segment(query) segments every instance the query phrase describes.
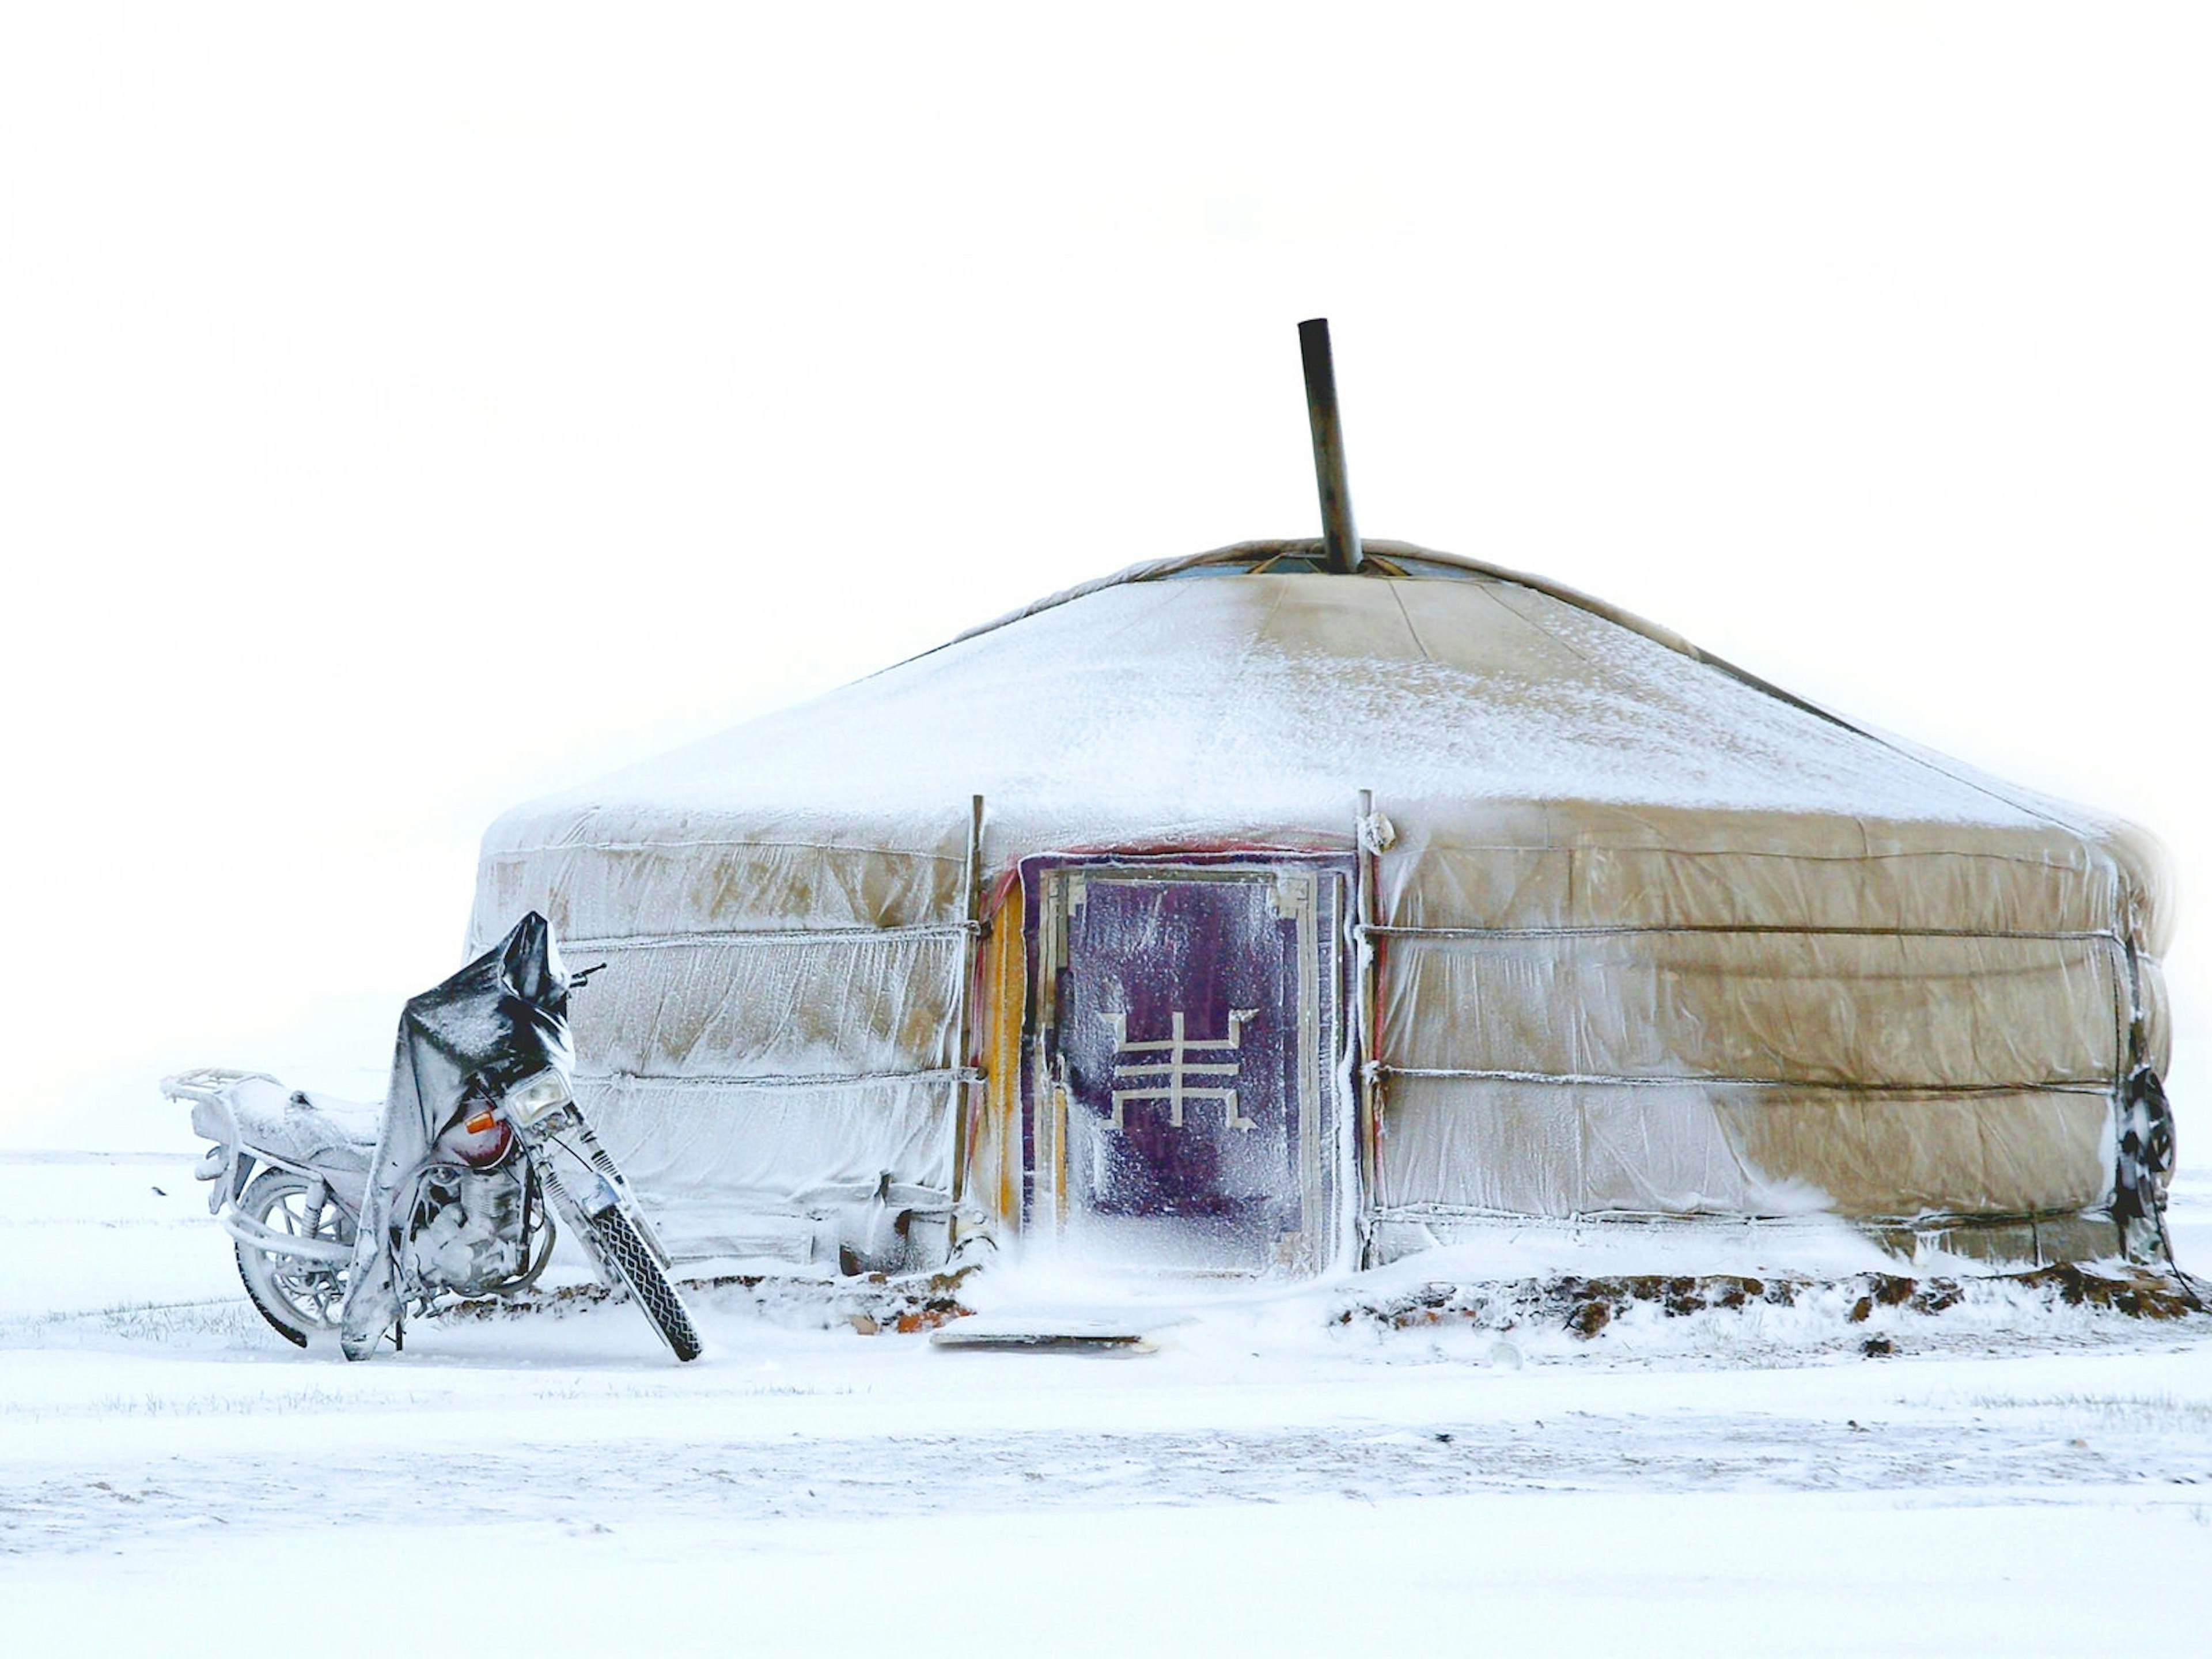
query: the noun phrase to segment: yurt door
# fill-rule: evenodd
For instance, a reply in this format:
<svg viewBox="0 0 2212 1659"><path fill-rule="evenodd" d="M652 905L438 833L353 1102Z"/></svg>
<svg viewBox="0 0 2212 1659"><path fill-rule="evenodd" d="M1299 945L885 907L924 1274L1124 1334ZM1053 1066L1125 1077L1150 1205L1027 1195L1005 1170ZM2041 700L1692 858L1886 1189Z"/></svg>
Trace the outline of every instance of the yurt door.
<svg viewBox="0 0 2212 1659"><path fill-rule="evenodd" d="M1338 949L1346 874L1326 860L1240 860L1215 863L1039 863L1040 1037L1032 1108L1035 1185L1068 1243L1096 1259L1221 1270L1311 1269L1327 1258L1339 1179L1336 1091L1343 978Z"/></svg>

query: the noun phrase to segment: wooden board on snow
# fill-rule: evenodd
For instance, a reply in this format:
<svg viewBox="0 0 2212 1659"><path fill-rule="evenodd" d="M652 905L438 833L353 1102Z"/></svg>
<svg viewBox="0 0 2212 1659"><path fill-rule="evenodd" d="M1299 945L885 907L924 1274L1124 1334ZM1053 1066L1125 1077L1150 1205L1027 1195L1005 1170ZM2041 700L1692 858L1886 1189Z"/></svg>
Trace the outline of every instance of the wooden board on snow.
<svg viewBox="0 0 2212 1659"><path fill-rule="evenodd" d="M1152 1353L1158 1350L1141 1332L1082 1323L1028 1322L1018 1323L962 1320L933 1331L929 1338L933 1347L969 1352Z"/></svg>

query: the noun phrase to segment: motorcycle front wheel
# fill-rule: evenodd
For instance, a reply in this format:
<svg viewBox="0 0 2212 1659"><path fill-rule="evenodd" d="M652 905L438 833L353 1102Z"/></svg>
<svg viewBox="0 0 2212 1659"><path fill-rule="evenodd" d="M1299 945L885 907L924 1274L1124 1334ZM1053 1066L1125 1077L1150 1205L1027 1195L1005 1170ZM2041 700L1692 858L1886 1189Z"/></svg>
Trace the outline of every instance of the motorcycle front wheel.
<svg viewBox="0 0 2212 1659"><path fill-rule="evenodd" d="M618 1206L612 1206L584 1218L584 1230L592 1251L629 1291L656 1332L680 1363L696 1359L702 1352L702 1343L686 1308L653 1255Z"/></svg>
<svg viewBox="0 0 2212 1659"><path fill-rule="evenodd" d="M251 1301L270 1326L295 1346L306 1347L312 1338L336 1336L350 1271L345 1267L268 1253L241 1242L234 1247L240 1274ZM249 1182L234 1206L239 1213L274 1232L353 1247L356 1231L354 1219L316 1182L289 1170L269 1167Z"/></svg>

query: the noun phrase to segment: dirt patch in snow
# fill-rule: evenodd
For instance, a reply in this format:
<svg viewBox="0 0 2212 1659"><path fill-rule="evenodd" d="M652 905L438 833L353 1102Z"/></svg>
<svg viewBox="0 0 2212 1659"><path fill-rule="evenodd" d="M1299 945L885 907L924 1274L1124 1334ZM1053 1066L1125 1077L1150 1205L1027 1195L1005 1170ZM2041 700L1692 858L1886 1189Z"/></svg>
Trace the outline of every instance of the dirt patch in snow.
<svg viewBox="0 0 2212 1659"><path fill-rule="evenodd" d="M926 1333L975 1311L959 1299L962 1285L979 1268L973 1263L939 1273L895 1276L879 1273L835 1279L757 1274L723 1275L677 1281L685 1299L720 1311L750 1311L786 1328L811 1329L849 1328L861 1335ZM432 1311L434 1319L483 1320L577 1310L624 1298L623 1293L599 1283L579 1283L504 1298L477 1298L449 1304Z"/></svg>
<svg viewBox="0 0 2212 1659"><path fill-rule="evenodd" d="M2145 1268L2092 1268L2061 1264L2018 1273L1962 1277L1864 1273L1826 1279L1724 1274L1577 1276L1467 1285L1436 1282L1395 1297L1353 1300L1336 1316L1340 1324L1369 1323L1400 1331L1455 1324L1503 1333L1526 1327L1560 1330L1583 1340L1593 1339L1632 1310L1648 1308L1668 1318L1736 1312L1759 1306L1832 1311L1844 1325L1865 1325L1882 1309L1933 1318L1966 1306L2092 1310L2133 1319L2169 1321L2208 1316L2197 1287L2180 1275ZM1873 1357L1892 1352L1888 1340L1873 1336L1861 1348Z"/></svg>

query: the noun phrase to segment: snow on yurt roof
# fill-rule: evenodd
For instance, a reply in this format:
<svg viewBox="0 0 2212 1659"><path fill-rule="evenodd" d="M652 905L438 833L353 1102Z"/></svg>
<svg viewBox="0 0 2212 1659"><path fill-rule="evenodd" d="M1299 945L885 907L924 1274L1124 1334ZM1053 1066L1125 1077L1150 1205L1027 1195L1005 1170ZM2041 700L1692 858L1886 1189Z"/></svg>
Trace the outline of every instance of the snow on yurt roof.
<svg viewBox="0 0 2212 1659"><path fill-rule="evenodd" d="M1674 636L1556 586L1395 543L1370 543L1370 569L1357 577L1316 573L1309 542L1249 544L1134 568L1047 600L865 679L508 815L495 841L549 815L609 820L644 813L771 815L792 829L809 823L842 843L933 844L971 793L987 795L997 826L1061 839L1221 837L1285 829L1342 835L1355 789L1458 815L1487 802L1587 801L2002 825L2051 823L2054 805L1873 737L1709 658ZM2064 820L2094 834L2089 816L2065 808Z"/></svg>
<svg viewBox="0 0 2212 1659"><path fill-rule="evenodd" d="M475 933L520 905L551 903L567 935L781 926L866 925L957 909L970 796L987 798L988 864L1049 851L1251 846L1348 848L1360 789L1371 790L1401 831L1384 899L1398 921L1432 914L1613 920L1649 913L1678 922L1790 925L1822 915L1844 926L2109 929L2120 914L2142 948L2160 948L2167 884L2157 846L2141 832L1846 723L1701 653L1674 635L1553 583L1397 543L1371 542L1359 574L1325 571L1314 541L1252 543L1133 568L1052 598L852 684L505 815L486 834ZM1463 884L1516 848L1550 872L1483 897ZM1775 890L1762 870L1801 872Z"/></svg>

